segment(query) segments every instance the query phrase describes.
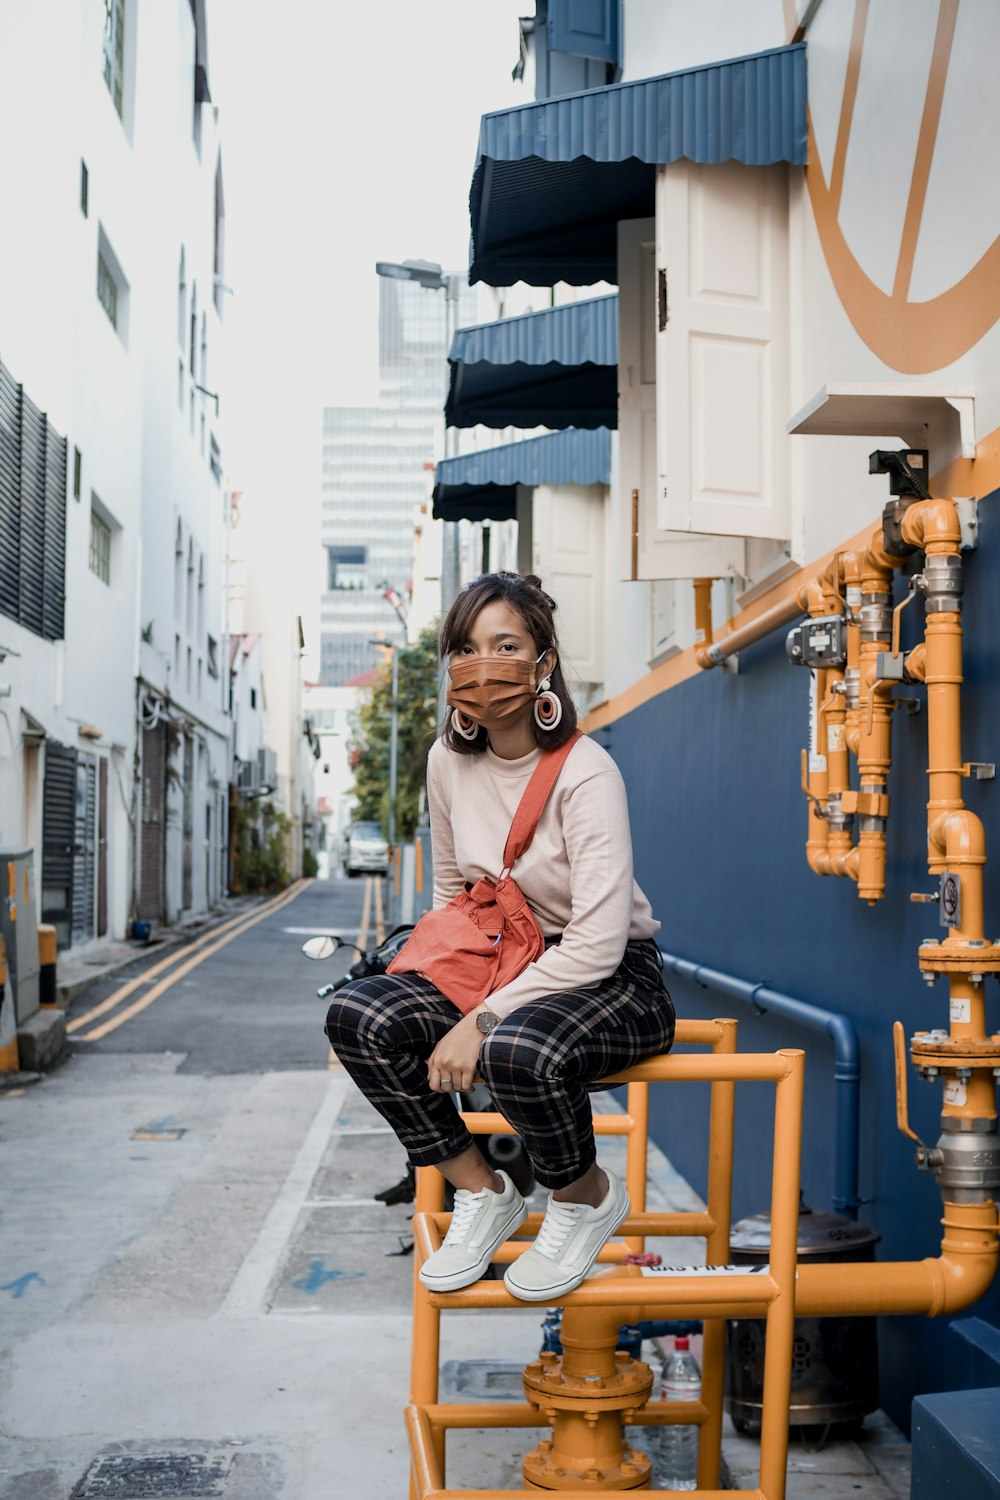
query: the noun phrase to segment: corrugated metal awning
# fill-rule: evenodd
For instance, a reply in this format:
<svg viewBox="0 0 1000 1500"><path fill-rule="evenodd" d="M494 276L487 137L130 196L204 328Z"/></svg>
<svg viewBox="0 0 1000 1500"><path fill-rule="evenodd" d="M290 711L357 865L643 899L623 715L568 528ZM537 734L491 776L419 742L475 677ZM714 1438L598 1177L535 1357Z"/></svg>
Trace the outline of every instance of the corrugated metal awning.
<svg viewBox="0 0 1000 1500"><path fill-rule="evenodd" d="M435 470L433 517L446 520L504 520L515 518L517 486L610 484L611 456L611 433L606 427L589 430L571 428L440 461Z"/></svg>
<svg viewBox="0 0 1000 1500"><path fill-rule="evenodd" d="M682 159L709 165L733 160L750 165L806 162L806 44L798 44L641 80L541 101L483 116L470 200L473 245L469 279L503 287L519 281L548 286L562 280L577 285L617 280L616 227L618 221L653 214L655 166Z"/></svg>
<svg viewBox="0 0 1000 1500"><path fill-rule="evenodd" d="M456 331L449 354L450 386L444 415L448 425L465 428L480 424L492 427L615 427L617 423L617 295L584 300Z"/></svg>

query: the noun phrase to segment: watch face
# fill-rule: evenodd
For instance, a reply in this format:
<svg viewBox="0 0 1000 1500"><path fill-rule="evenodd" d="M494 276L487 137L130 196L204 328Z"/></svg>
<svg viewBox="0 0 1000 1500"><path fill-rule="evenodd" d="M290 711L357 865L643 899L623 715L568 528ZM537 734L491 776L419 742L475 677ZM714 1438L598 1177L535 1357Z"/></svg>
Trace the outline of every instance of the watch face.
<svg viewBox="0 0 1000 1500"><path fill-rule="evenodd" d="M494 1027L497 1023L498 1018L490 1012L482 1012L477 1017L477 1028L484 1034L488 1034Z"/></svg>

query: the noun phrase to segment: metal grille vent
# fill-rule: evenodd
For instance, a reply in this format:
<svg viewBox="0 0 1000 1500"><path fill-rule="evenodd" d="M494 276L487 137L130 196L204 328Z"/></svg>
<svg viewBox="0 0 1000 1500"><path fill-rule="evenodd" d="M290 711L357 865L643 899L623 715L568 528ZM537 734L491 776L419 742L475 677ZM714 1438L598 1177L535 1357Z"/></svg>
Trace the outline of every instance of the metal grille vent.
<svg viewBox="0 0 1000 1500"><path fill-rule="evenodd" d="M222 1497L231 1462L229 1457L203 1454L173 1454L141 1456L119 1454L96 1459L73 1491L71 1500L84 1500L88 1497L99 1497L103 1500L186 1500L190 1497L206 1500Z"/></svg>

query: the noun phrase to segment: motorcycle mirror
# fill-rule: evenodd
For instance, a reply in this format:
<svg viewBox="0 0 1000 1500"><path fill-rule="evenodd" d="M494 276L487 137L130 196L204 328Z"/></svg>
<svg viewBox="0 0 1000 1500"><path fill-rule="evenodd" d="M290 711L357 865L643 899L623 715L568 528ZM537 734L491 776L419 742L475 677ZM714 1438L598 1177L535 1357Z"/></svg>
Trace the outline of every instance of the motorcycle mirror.
<svg viewBox="0 0 1000 1500"><path fill-rule="evenodd" d="M341 941L338 937L326 935L309 938L302 946L301 952L310 960L322 960L331 957L341 945Z"/></svg>

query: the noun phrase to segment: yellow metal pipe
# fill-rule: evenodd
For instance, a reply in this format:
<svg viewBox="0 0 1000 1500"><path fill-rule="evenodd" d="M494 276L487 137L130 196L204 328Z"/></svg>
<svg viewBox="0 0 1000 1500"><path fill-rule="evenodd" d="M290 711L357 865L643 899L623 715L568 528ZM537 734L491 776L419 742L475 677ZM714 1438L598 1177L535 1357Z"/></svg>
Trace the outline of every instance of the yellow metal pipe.
<svg viewBox="0 0 1000 1500"><path fill-rule="evenodd" d="M632 1127L627 1138L626 1183L633 1214L640 1214L645 1211L648 1168L649 1083L629 1082L627 1090L627 1114L632 1123ZM645 1238L641 1235L630 1234L625 1238L630 1253L641 1254L645 1249Z"/></svg>
<svg viewBox="0 0 1000 1500"><path fill-rule="evenodd" d="M735 1111L735 1083L719 1079L711 1085L709 1124L707 1199L708 1216L715 1224L707 1234L706 1263L725 1264L729 1258ZM718 1318L703 1322L702 1380L701 1398L708 1411L699 1446L699 1482L703 1488L717 1487L720 1481L721 1437L724 1408L726 1345L725 1323ZM734 1019L719 1020L723 1033L716 1047L717 1055L731 1057L735 1054L738 1040L738 1022Z"/></svg>
<svg viewBox="0 0 1000 1500"><path fill-rule="evenodd" d="M624 1233L631 1225L631 1235L647 1237L709 1237L716 1229L715 1219L708 1213L658 1213L637 1215L634 1211L621 1227ZM512 1261L528 1248L527 1243L512 1241L499 1248L495 1258L500 1261ZM620 1259L633 1252L629 1245L611 1242L599 1253L609 1259ZM529 1213L519 1233L526 1236L537 1234L544 1216L540 1212ZM451 1216L443 1212L428 1216L438 1236L442 1240Z"/></svg>
<svg viewBox="0 0 1000 1500"><path fill-rule="evenodd" d="M962 640L963 634L959 614L947 612L927 616L925 637L924 679L927 686L928 738L928 802L929 866L933 874L946 869L944 819L963 808L961 732Z"/></svg>
<svg viewBox="0 0 1000 1500"><path fill-rule="evenodd" d="M514 1128L499 1112L463 1112L463 1119L471 1133L480 1135L505 1134L515 1134ZM624 1114L598 1115L593 1116L595 1134L609 1136L630 1136L636 1131L636 1123L630 1112Z"/></svg>
<svg viewBox="0 0 1000 1500"><path fill-rule="evenodd" d="M710 647L713 643L712 603L711 597L714 578L695 578L693 582L694 595L695 641L699 646Z"/></svg>
<svg viewBox="0 0 1000 1500"><path fill-rule="evenodd" d="M703 669L711 669L727 657L762 639L797 618L801 612L797 598L793 596L763 613L747 624L738 628L712 645L699 648L696 653L697 664Z"/></svg>
<svg viewBox="0 0 1000 1500"><path fill-rule="evenodd" d="M815 1265L803 1262L798 1271L796 1309L799 1316L835 1316L903 1314L948 1315L972 1305L991 1287L998 1264L997 1209L992 1201L973 1205L944 1203L944 1231L941 1256L914 1262L883 1262Z"/></svg>
<svg viewBox="0 0 1000 1500"><path fill-rule="evenodd" d="M796 1300L796 1276L805 1052L789 1049L782 1053L790 1068L786 1076L778 1081L775 1092L771 1209L770 1277L779 1289L767 1308L760 1452L760 1487L771 1500L784 1500L788 1441L788 1424Z"/></svg>

